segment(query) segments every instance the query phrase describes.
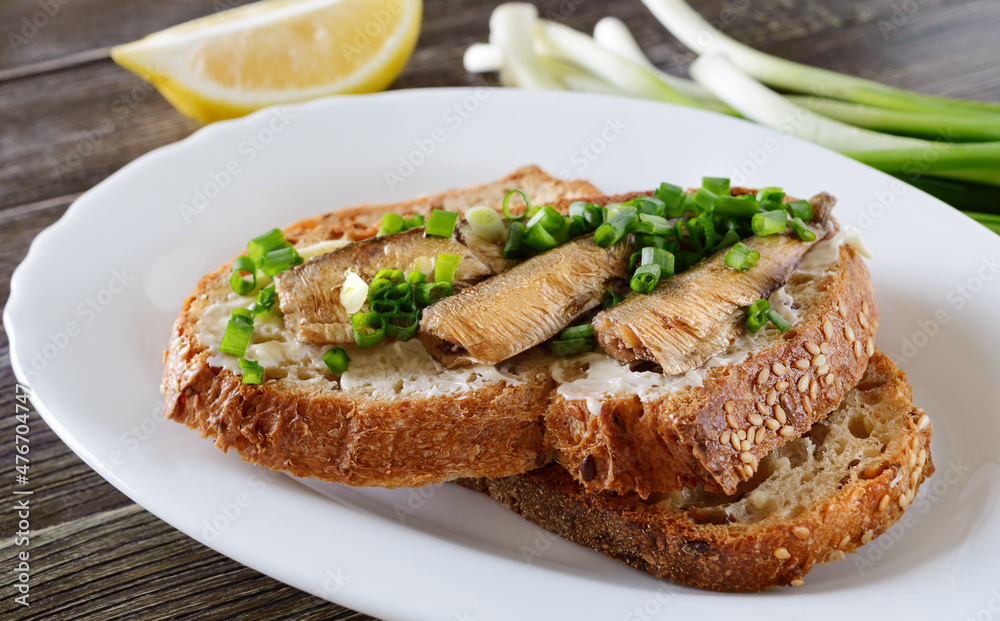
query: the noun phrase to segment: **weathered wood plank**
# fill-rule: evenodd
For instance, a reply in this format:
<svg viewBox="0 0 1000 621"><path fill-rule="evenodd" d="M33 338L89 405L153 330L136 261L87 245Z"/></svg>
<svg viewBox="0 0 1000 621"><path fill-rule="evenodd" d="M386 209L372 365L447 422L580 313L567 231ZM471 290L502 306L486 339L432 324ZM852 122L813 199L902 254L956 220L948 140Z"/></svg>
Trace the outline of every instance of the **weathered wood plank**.
<svg viewBox="0 0 1000 621"><path fill-rule="evenodd" d="M16 546L11 538L0 542L0 562L6 568L15 567L18 552L29 550L31 597L30 614L10 598L0 599L0 618L67 619L111 619L248 618L270 618L361 620L365 617L283 585L218 554L191 539L134 505L97 513L54 527L33 532L29 546Z"/></svg>

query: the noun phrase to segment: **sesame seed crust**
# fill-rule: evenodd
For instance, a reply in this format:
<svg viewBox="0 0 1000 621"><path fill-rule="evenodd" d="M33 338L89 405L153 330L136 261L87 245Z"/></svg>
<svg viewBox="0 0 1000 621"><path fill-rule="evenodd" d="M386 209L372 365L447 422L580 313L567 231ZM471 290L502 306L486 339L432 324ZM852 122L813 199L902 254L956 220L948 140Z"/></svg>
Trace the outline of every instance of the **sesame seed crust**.
<svg viewBox="0 0 1000 621"><path fill-rule="evenodd" d="M934 471L929 454L931 425L918 430L916 423L924 413L914 406L905 376L877 351L868 374L861 382L852 403L864 403L876 408L882 420L898 421L883 457L887 467L871 478L863 478L856 468L846 472L847 482L841 487L833 485L829 494L809 504L795 518L772 514L752 523L716 523L696 520L689 510L670 504L660 494L644 501L635 494L588 493L558 465L524 474L498 479L462 480L462 484L486 493L538 525L568 539L590 547L648 573L686 585L721 591L759 591L783 585L799 586L815 564L836 562L882 534L904 514L901 504L910 507L920 484ZM915 469L908 464L911 452L919 455ZM907 485L913 478L913 471L918 473L916 485ZM751 464L741 464L741 469L752 469Z"/></svg>
<svg viewBox="0 0 1000 621"><path fill-rule="evenodd" d="M577 416L567 416L567 400L560 395L553 400L546 417L546 438L557 451L557 461L572 473L577 473L585 455L601 455L597 477L586 483L588 490L636 491L643 496L701 484L710 491L732 493L748 476L740 457L742 442L738 448L720 441L722 431L743 432L752 445L749 450L757 459L802 433L837 406L844 394L858 382L868 362L864 344L877 327L878 316L869 272L861 257L847 244L839 248L839 260L821 276L791 276L785 290L798 291L801 319L782 335L775 336L739 362L706 370L702 386L649 394L640 402L635 396L606 396L599 414L591 415L584 399L574 401ZM766 433L759 444L745 432L771 418L792 429L791 433ZM848 324L861 344L861 357L854 356L844 334ZM856 322L863 303L868 302L867 319L871 332ZM820 378L832 375L841 380L828 385L818 383ZM810 355L806 344L819 353ZM776 402L771 392L782 394ZM843 306L847 316L842 317L839 310ZM798 389L809 385L809 393Z"/></svg>

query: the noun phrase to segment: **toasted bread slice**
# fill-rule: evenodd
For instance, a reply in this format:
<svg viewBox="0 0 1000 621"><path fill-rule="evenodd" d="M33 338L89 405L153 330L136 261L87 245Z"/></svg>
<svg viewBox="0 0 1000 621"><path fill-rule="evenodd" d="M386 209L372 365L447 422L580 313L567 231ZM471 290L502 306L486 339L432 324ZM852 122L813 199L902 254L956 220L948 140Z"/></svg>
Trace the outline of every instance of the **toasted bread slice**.
<svg viewBox="0 0 1000 621"><path fill-rule="evenodd" d="M637 491L642 495L705 484L710 490L733 494L740 483L754 476L761 459L773 449L799 436L835 408L861 377L874 350L874 336L879 322L869 273L848 232L833 233L809 251L785 285L770 296L771 306L782 308L795 321L784 335L771 326L756 334L745 334L702 368L682 376L666 377L653 373L637 373L599 354L572 360L556 368L554 376L560 386L546 416L546 437L557 452L557 460L589 490Z"/></svg>
<svg viewBox="0 0 1000 621"><path fill-rule="evenodd" d="M370 350L350 350L351 368L337 381L321 361L326 347L301 343L280 319L258 320L247 356L265 365L265 384L244 387L234 358L216 353L231 310L250 301L231 292L228 282L230 263L202 279L178 318L166 357L163 387L168 416L214 438L219 449L234 448L248 461L296 475L353 485L418 486L465 476L501 476L523 472L547 463L556 447L560 460L594 489L639 490L643 495L702 483L714 490L730 490L753 473L741 458L749 452L752 466L770 449L797 436L834 407L860 376L871 350L865 347L876 323L867 271L852 247L824 242L805 255L816 265L799 269L778 295L787 313L802 315L795 328L782 336L766 331L740 341L710 368L677 379L659 375L656 390L636 391L586 383L585 358L560 362L536 348L499 365L444 369L417 341L389 343ZM577 196L598 204L620 202L638 195L599 196L589 183L557 181L535 168L525 168L495 183L390 205L355 207L297 222L285 230L286 238L303 251L334 241L371 238L383 213L428 213L431 208L463 209L477 203L498 206L508 189L523 188L536 202L552 204L564 211ZM834 381L810 383L800 398L770 375L778 403L787 409L787 431L763 432L760 443L739 452L722 443L728 418L742 416L730 438L749 433L754 404L747 402L763 369L780 361L792 365L795 353L811 338L830 355L829 368L814 368ZM815 337L826 329L824 316L842 309L848 316L830 319L840 331L861 308L868 308L870 332L854 323L852 337L861 347ZM633 372L619 366L625 384L657 374ZM739 409L729 417L725 410L728 399L740 399ZM770 407L770 388L760 392L760 400Z"/></svg>
<svg viewBox="0 0 1000 621"><path fill-rule="evenodd" d="M815 564L836 561L885 532L912 502L922 481L934 472L930 451L932 427L926 414L912 403L911 390L903 374L880 352L874 355L863 378L829 417L813 424L808 433L765 455L753 479L740 485L735 496L716 495L699 488L641 498L635 494L619 495L609 492L590 493L558 465L507 478L463 480L458 483L485 493L545 529L659 577L687 585L721 591L759 591L781 585L798 585Z"/></svg>
<svg viewBox="0 0 1000 621"><path fill-rule="evenodd" d="M522 472L544 464L549 456L543 440L542 417L553 387L545 363L529 357L511 365L445 372L416 341L387 345L368 352L353 352L352 372L347 381L335 382L322 361L323 347L298 344L280 319L257 324L249 352L264 365L267 381L260 386L243 385L233 357L216 353L230 310L253 300L234 295L228 285L231 263L204 277L184 304L165 355L164 390L166 416L212 437L221 450L233 448L247 461L295 475L354 485L418 486L464 476L500 476ZM388 205L363 205L304 220L285 228L286 238L299 248L330 240L358 240L374 236L383 213L428 214L433 207L459 211L482 204L498 207L507 192L518 187L540 202L599 193L588 182L556 180L535 167L525 167L496 182Z"/></svg>

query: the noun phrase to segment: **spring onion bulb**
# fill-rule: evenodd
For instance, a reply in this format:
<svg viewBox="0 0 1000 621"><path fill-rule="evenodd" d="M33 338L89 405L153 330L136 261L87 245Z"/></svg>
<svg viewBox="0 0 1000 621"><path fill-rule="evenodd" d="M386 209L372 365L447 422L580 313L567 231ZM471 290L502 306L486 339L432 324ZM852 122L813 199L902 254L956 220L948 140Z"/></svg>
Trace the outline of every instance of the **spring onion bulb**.
<svg viewBox="0 0 1000 621"><path fill-rule="evenodd" d="M717 98L709 91L692 80L682 78L671 75L660 70L651 62L643 52L629 29L620 19L613 17L605 17L598 21L594 28L593 37L597 44L607 50L634 64L647 69L672 88L694 99L718 102Z"/></svg>
<svg viewBox="0 0 1000 621"><path fill-rule="evenodd" d="M565 25L541 19L538 23L538 37L547 53L559 60L585 68L590 73L604 80L618 88L625 94L655 100L695 107L699 107L693 98L676 90L661 80L649 70L624 59L600 46L590 37Z"/></svg>
<svg viewBox="0 0 1000 621"><path fill-rule="evenodd" d="M925 95L887 86L878 82L804 65L772 56L754 49L729 37L715 28L683 0L642 0L645 5L664 26L687 47L698 54L716 53L725 55L744 72L771 86L793 92L805 93L898 110L925 111L945 111L981 115L995 120L1000 119L1000 105L984 102L978 102Z"/></svg>
<svg viewBox="0 0 1000 621"><path fill-rule="evenodd" d="M473 234L487 242L496 243L500 243L506 239L506 230L504 226L502 217L492 208L485 206L476 206L467 210L464 215L471 227Z"/></svg>
<svg viewBox="0 0 1000 621"><path fill-rule="evenodd" d="M347 313L353 314L361 310L368 296L369 285L359 275L350 270L346 275L340 294L340 301Z"/></svg>
<svg viewBox="0 0 1000 621"><path fill-rule="evenodd" d="M486 43L474 43L468 48L463 56L463 65L466 71L470 73L482 73L499 72L503 64L503 54L499 47Z"/></svg>
<svg viewBox="0 0 1000 621"><path fill-rule="evenodd" d="M511 84L522 88L562 90L562 85L545 71L534 50L533 36L538 19L538 13L535 6L522 3L506 3L498 6L493 12L490 19L490 42L501 51L503 61L501 69L501 77L505 84Z"/></svg>

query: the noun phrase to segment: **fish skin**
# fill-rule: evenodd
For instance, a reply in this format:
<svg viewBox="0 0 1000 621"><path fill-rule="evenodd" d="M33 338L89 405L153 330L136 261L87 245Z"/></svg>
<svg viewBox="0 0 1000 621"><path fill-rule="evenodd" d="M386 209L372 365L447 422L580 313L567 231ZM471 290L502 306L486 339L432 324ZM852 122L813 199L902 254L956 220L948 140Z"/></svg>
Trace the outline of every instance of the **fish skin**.
<svg viewBox="0 0 1000 621"><path fill-rule="evenodd" d="M797 267L803 255L829 233L825 223L835 202L832 196L824 193L811 198L815 220L809 226L818 236L814 242L801 242L791 229L780 235L747 238L741 242L762 255L754 268L741 273L724 265L725 248L686 271L664 280L648 295L636 294L613 308L598 313L593 322L595 338L602 349L621 362L630 363L646 360L658 363L666 375L678 375L701 366L713 356L723 352L743 330L746 307L784 284Z"/></svg>
<svg viewBox="0 0 1000 621"><path fill-rule="evenodd" d="M279 306L284 315L286 324L301 342L321 344L353 342L353 336L349 315L340 303L340 290L348 270L352 270L368 283L380 269L399 269L406 273L418 257L424 256L433 258L442 253L461 256L454 283L456 288L470 286L488 277L494 273L472 250L453 238L424 236L424 227L419 227L395 234L358 241L335 251L312 259L277 275L274 280Z"/></svg>
<svg viewBox="0 0 1000 621"><path fill-rule="evenodd" d="M609 248L597 247L590 233L525 261L453 296L444 299L425 309L420 325L419 336L429 352L450 368L471 364L493 365L512 357L556 335L575 318L598 305L609 283L624 273L634 248L630 236Z"/></svg>

